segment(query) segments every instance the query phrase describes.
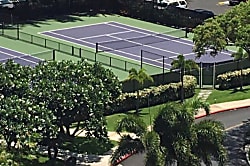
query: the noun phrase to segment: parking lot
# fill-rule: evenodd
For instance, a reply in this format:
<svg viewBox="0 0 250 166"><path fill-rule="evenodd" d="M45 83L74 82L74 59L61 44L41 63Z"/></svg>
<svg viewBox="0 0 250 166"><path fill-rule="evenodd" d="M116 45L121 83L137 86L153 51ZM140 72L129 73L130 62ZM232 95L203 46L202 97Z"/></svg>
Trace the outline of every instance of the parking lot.
<svg viewBox="0 0 250 166"><path fill-rule="evenodd" d="M229 2L225 0L224 1L222 0L189 0L188 4L188 8L191 9L204 9L208 10L213 11L215 15L218 15L223 13L227 10L231 8L232 8L232 6L228 6Z"/></svg>

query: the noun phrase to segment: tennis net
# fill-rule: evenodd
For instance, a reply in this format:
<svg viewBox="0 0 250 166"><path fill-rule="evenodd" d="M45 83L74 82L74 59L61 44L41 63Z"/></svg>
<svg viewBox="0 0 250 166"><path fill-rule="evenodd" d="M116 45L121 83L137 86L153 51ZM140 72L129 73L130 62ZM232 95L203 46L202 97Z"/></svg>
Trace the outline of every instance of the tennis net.
<svg viewBox="0 0 250 166"><path fill-rule="evenodd" d="M144 46L156 43L164 42L174 40L178 40L176 39L187 37L187 33L186 29L178 29L176 30L163 32L161 33L153 33L147 34L140 36L122 39L122 38L116 39L118 40L113 40L96 43L96 52L101 52L117 50L134 47L140 46Z"/></svg>
<svg viewBox="0 0 250 166"><path fill-rule="evenodd" d="M55 51L53 50L45 50L45 51L29 54L32 56L36 57L40 59L47 60L55 60Z"/></svg>

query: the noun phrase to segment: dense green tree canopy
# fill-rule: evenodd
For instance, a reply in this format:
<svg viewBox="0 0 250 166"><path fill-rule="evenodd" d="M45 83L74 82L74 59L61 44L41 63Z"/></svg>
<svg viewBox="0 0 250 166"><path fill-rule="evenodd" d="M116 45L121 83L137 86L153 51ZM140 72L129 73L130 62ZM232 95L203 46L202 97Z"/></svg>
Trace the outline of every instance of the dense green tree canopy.
<svg viewBox="0 0 250 166"><path fill-rule="evenodd" d="M199 66L197 65L195 61L190 59L186 60L184 56L183 55L179 55L178 54L177 59L176 59L171 62L171 70L179 69L180 70L180 74L181 90L181 95L180 93L181 102L185 101L184 100L184 79L185 71L189 72L193 69L199 70Z"/></svg>
<svg viewBox="0 0 250 166"><path fill-rule="evenodd" d="M57 123L61 130L69 135L72 134L69 129L74 125L76 125L75 132L78 132L80 126L89 134L93 134L97 137L101 137L106 134L105 125L105 121L103 114L106 107L111 101L119 96L121 92L121 86L119 81L115 75L111 71L106 69L97 63L92 65L83 60L76 63L71 61L53 62L47 62L35 67L32 77L32 89L31 96L35 101L40 102L44 101L46 104L48 109L53 111L57 119ZM66 128L66 133L63 129Z"/></svg>
<svg viewBox="0 0 250 166"><path fill-rule="evenodd" d="M13 62L14 61L8 61L6 64L0 63L0 94L4 95L5 97L8 96L17 95L21 97L21 96L25 96L27 94L27 90L29 90L30 86L30 74L32 69L30 67L22 66Z"/></svg>
<svg viewBox="0 0 250 166"><path fill-rule="evenodd" d="M200 165L201 161L207 164L211 162L211 156L218 160L220 165L225 164L226 156L225 150L222 144L223 142L224 134L223 132L224 128L222 124L218 122L212 121L203 121L199 123L194 124L194 114L197 110L189 108L185 105L171 104L167 104L161 111L155 120L154 125L154 130L159 134L161 142L161 146L166 147L166 156L165 161L170 164L177 160L177 165ZM206 133L210 136L205 136ZM204 138L203 140L200 138ZM209 144L209 146L206 145Z"/></svg>
<svg viewBox="0 0 250 166"><path fill-rule="evenodd" d="M194 29L194 36L193 40L195 44L194 50L199 57L204 54L206 50L210 49L211 50L210 54L213 56L216 56L216 54L226 48L227 45L232 44L236 46L244 49L247 53L249 58L250 58L250 20L249 10L250 6L250 0L245 3L241 3L238 5L227 11L223 14L218 16L213 19L209 19L205 21L204 25L200 25Z"/></svg>
<svg viewBox="0 0 250 166"><path fill-rule="evenodd" d="M23 98L19 98L18 96L14 95L7 97L0 93L0 135L2 135L7 144L7 147L10 148L12 143L13 144L19 143L21 148L29 146L29 139L36 143L40 141L45 138L51 139L56 137L59 130L55 122L56 118L51 110L46 109L44 103L36 104L30 100Z"/></svg>
<svg viewBox="0 0 250 166"><path fill-rule="evenodd" d="M180 166L196 166L201 165L202 160L207 165L211 165L211 157L219 161L219 165L224 165L226 162L226 154L225 149L222 144L224 136L224 127L220 122L212 121L202 121L198 123L194 123L194 116L197 111L196 109L204 106L198 99L195 103L189 104L183 103L170 103L165 105L160 111L154 121L153 131L149 131L145 130L145 124L137 117L129 116L120 121L117 128L119 133L123 130L134 133L137 137L133 138L128 135L123 136L119 143L118 147L112 155L111 162L113 165L122 156L128 153L139 152L146 152L146 158L145 165L152 166L152 165L161 166L170 165L174 163Z"/></svg>
<svg viewBox="0 0 250 166"><path fill-rule="evenodd" d="M105 119L103 115L105 110L109 107L110 102L117 98L121 92L121 85L119 81L112 71L104 68L100 63L90 64L83 60L81 60L76 63L72 61L50 62L45 62L40 64L33 68L29 67L24 67L10 61L4 64L0 64L0 118L0 134L5 140L9 149L12 144L20 143L21 147L25 147L29 145L28 140L36 143L40 142L48 146L49 151L52 148L57 149L57 145L61 142L61 133L70 135L74 135L79 130L85 130L88 136L93 136L102 140L107 140L106 123ZM74 125L75 133L70 132L70 128Z"/></svg>
<svg viewBox="0 0 250 166"><path fill-rule="evenodd" d="M142 68L139 70L138 71L134 68L133 68L129 70L129 74L127 79L125 80L136 81L138 83L139 87L137 90L137 95L136 110L138 113L139 105L139 99L140 101L139 96L140 96L139 94L139 90L140 89L143 88L144 83L147 81L153 82L154 81L152 77L151 76L147 74L146 69Z"/></svg>

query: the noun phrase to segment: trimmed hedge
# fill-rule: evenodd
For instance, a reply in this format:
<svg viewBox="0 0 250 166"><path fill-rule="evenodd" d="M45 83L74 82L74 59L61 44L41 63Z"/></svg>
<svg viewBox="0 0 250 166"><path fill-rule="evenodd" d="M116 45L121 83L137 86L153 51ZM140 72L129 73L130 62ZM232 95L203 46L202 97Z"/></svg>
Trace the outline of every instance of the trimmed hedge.
<svg viewBox="0 0 250 166"><path fill-rule="evenodd" d="M219 89L224 90L237 87L240 87L241 71L239 70L235 70L237 71L228 72L221 74L217 76L217 84L219 85ZM242 77L243 85L250 85L250 68L246 69L243 69L242 72Z"/></svg>
<svg viewBox="0 0 250 166"><path fill-rule="evenodd" d="M177 83L173 83L157 86L158 87L153 86L146 88L142 90L139 90L140 97L139 108L147 107L149 103L150 105L151 106L165 103L169 101L175 101L180 99L181 82ZM109 107L113 109L107 109L105 113L107 115L113 114L115 113L126 112L130 110L134 110L136 108L137 94L136 92L132 93L125 93L121 94L119 98L111 104L113 106ZM184 94L185 98L187 98L192 97L195 93L195 88L197 84L197 79L193 76L184 76Z"/></svg>

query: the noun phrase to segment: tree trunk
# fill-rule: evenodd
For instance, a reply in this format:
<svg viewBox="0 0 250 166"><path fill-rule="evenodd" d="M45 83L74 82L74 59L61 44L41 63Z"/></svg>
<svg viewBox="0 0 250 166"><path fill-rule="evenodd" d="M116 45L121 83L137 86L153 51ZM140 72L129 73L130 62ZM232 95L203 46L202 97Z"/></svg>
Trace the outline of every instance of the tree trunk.
<svg viewBox="0 0 250 166"><path fill-rule="evenodd" d="M137 90L137 94L136 105L136 113L139 113L139 90Z"/></svg>
<svg viewBox="0 0 250 166"><path fill-rule="evenodd" d="M243 74L243 70L241 64L240 67L240 73L241 71L240 76L240 90L243 90L243 76L242 78Z"/></svg>
<svg viewBox="0 0 250 166"><path fill-rule="evenodd" d="M56 159L58 152L58 147L56 146L48 146L48 155L49 159ZM52 154L52 150L51 152L52 148L54 150L54 154Z"/></svg>
<svg viewBox="0 0 250 166"><path fill-rule="evenodd" d="M75 136L76 132L79 131L80 126L80 122L78 120L77 125L77 126L72 134L72 136Z"/></svg>
<svg viewBox="0 0 250 166"><path fill-rule="evenodd" d="M55 139L51 140L49 140L48 147L48 155L49 159L56 159L58 152L58 147L57 140ZM54 153L53 155L52 151L53 149Z"/></svg>
<svg viewBox="0 0 250 166"><path fill-rule="evenodd" d="M181 69L181 74L180 72L181 78L181 103L183 103L184 99L184 69Z"/></svg>

